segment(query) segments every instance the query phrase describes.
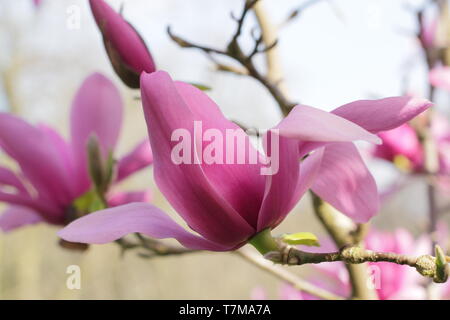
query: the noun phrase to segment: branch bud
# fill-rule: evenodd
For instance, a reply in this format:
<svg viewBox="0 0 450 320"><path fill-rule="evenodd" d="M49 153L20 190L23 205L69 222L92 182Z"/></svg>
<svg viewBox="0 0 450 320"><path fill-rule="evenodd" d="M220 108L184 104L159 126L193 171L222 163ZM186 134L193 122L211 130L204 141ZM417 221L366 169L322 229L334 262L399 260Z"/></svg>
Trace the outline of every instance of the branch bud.
<svg viewBox="0 0 450 320"><path fill-rule="evenodd" d="M446 260L446 257L443 251L440 247L440 246L436 245L435 248L435 252L436 260L435 264L436 264L435 274L433 278L433 281L437 283L444 283L447 281L449 274L449 268L448 264Z"/></svg>
<svg viewBox="0 0 450 320"><path fill-rule="evenodd" d="M104 179L102 158L101 154L100 147L97 137L94 135L90 135L87 146L88 160L89 171L91 179L97 190L102 190L103 184Z"/></svg>
<svg viewBox="0 0 450 320"><path fill-rule="evenodd" d="M423 255L417 258L416 266L416 269L421 275L432 278L435 276L436 268L435 258L429 255Z"/></svg>

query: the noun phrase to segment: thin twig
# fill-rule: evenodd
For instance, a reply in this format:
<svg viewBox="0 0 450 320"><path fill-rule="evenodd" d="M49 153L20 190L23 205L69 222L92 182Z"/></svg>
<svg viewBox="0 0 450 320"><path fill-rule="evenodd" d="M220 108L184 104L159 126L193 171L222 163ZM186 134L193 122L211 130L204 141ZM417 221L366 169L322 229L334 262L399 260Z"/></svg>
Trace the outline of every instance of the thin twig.
<svg viewBox="0 0 450 320"><path fill-rule="evenodd" d="M123 238L116 241L116 242L121 248L123 253L129 250L134 249L140 249L144 251L139 252L139 256L146 258L151 258L159 256L181 255L202 252L199 250L194 250L185 248L180 246L176 246L170 245L158 240L144 237L140 234L136 233L137 242L133 242L127 239Z"/></svg>
<svg viewBox="0 0 450 320"><path fill-rule="evenodd" d="M270 21L269 17L264 9L264 5L262 1L260 1L254 6L253 10L255 14L257 21L261 31L261 37L264 44L266 48L265 53L267 72L266 76L269 82L276 83L278 88L282 92L286 95L286 89L283 84L283 75L281 63L279 57L278 49L276 45L278 42L277 33L277 29L274 24ZM285 110L284 106L282 110Z"/></svg>
<svg viewBox="0 0 450 320"><path fill-rule="evenodd" d="M377 252L365 249L359 246L344 246L340 251L325 253L314 253L302 251L290 246L288 246L282 250L270 252L265 255L266 258L276 263L288 265L293 265L316 264L327 262L336 262L340 261L353 266L368 262L388 262L402 265L406 265L414 268L422 275L433 279L437 282L441 282L444 280L439 278L436 258L430 255L423 255L418 257L388 252ZM448 273L448 266L443 266L444 273ZM450 257L442 258L448 261ZM445 281L448 275L445 275Z"/></svg>
<svg viewBox="0 0 450 320"><path fill-rule="evenodd" d="M192 48L200 50L208 55L215 54L230 58L239 63L247 72L236 72L241 75L246 73L251 77L255 79L265 87L278 104L283 114L287 115L291 109L295 104L289 101L283 93L279 86L281 78L272 79L260 72L256 67L253 61L254 56L257 54L252 52L248 54L244 53L238 41L241 35L243 25L250 9L258 3L258 1L250 1L246 0L243 11L239 18L235 19L237 22L236 30L227 46L225 50L221 49L218 49L194 43L174 34L168 26L167 30L168 34L174 42L183 48ZM265 44L265 49L257 49L257 53L266 53L273 52L276 47L277 40L272 41L267 44L264 39L265 35L261 34L262 40ZM217 67L218 70L224 70L228 72L233 72L233 68L226 65L219 64ZM255 41L258 42L257 38Z"/></svg>
<svg viewBox="0 0 450 320"><path fill-rule="evenodd" d="M290 284L296 289L301 291L315 296L327 300L343 300L344 298L327 291L308 282L303 280L286 270L280 266L275 265L271 262L263 258L262 256L244 248L235 251L235 253L261 269Z"/></svg>

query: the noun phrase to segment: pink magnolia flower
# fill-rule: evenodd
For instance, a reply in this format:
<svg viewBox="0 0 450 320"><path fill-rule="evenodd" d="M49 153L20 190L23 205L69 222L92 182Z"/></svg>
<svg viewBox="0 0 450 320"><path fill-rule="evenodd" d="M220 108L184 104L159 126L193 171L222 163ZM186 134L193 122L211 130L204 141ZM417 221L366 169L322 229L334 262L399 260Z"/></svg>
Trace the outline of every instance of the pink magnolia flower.
<svg viewBox="0 0 450 320"><path fill-rule="evenodd" d="M39 7L42 3L42 0L33 0L33 3L35 7Z"/></svg>
<svg viewBox="0 0 450 320"><path fill-rule="evenodd" d="M376 146L373 150L372 155L378 158L386 160L390 162L394 162L398 161L400 155L402 157L408 162L404 164L409 169L413 171L419 171L423 170L423 153L421 144L416 132L409 124L406 123L401 126L391 130L380 133L379 137L383 140L383 144Z"/></svg>
<svg viewBox="0 0 450 320"><path fill-rule="evenodd" d="M126 85L132 88L139 88L139 77L142 72L150 73L155 71L155 64L151 54L143 40L136 30L116 12L103 0L90 0L90 6L96 22L102 34L105 48L111 63L116 73Z"/></svg>
<svg viewBox="0 0 450 320"><path fill-rule="evenodd" d="M416 270L410 267L386 262L379 262L377 263L369 263L368 272L368 280L370 284L376 291L378 298L382 300L423 299L427 296L422 282L423 278L418 274ZM398 229L393 232L383 232L372 230L365 239L365 247L370 250L385 252L391 252L400 254L419 255L428 253L431 247L430 242L424 237L415 240L409 232L403 229ZM327 263L319 264L313 267L314 272L310 280L313 283L318 286L343 297L348 297L351 292L351 287L347 271L343 263L338 262L336 263ZM314 296L300 292L289 286L284 286L282 291L283 295L283 299L301 299L314 300L319 298ZM335 246L329 242L325 242L325 246L318 249L317 252L331 251L336 250ZM309 247L307 250L311 251Z"/></svg>
<svg viewBox="0 0 450 320"><path fill-rule="evenodd" d="M424 173L424 162L423 147L415 130L408 124L403 124L402 126L379 134L380 138L383 140L383 144L375 147L372 151L373 156L395 163L400 167L412 173ZM439 162L439 169L437 179L440 186L446 189L450 172L450 126L447 120L444 116L434 113L431 125L431 134L437 146Z"/></svg>
<svg viewBox="0 0 450 320"><path fill-rule="evenodd" d="M88 243L107 243L134 231L156 238L174 238L188 248L222 251L235 249L263 230L275 228L282 221L308 188L312 185L313 190L326 200L356 220L365 221L375 214L378 206L376 185L352 142L356 140L364 140L377 143L379 139L372 133L398 126L429 107L431 103L405 97L391 98L375 101L357 101L341 107L330 113L307 106L296 106L288 116L266 135L267 140L278 138L279 171L272 175L260 175L263 164L234 164L201 162L198 145L206 149L209 145L195 129L195 122L200 121L205 129L212 129L225 136L227 130L244 134L245 150L235 150L235 146L225 145L224 152L255 152L248 138L238 126L225 118L218 107L205 93L186 83L174 82L167 73L160 71L141 75L141 88L143 104L151 144L154 154L154 174L157 185L171 204L197 235L192 234L177 224L163 212L151 204L132 204L100 211L77 220L73 222L59 233L61 237L69 241ZM175 163L171 157L176 142L172 141L172 134L181 128L195 138L194 163ZM275 151L268 147L266 156L259 154L262 159ZM302 162L298 161L309 154Z"/></svg>
<svg viewBox="0 0 450 320"><path fill-rule="evenodd" d="M446 66L438 66L434 68L429 72L429 80L431 84L435 87L445 90L450 91L450 67Z"/></svg>
<svg viewBox="0 0 450 320"><path fill-rule="evenodd" d="M5 113L0 113L0 148L19 165L20 171L16 173L4 167L0 167L0 201L11 204L0 218L0 228L6 231L25 225L40 222L61 225L68 223L72 219L74 201L93 188L89 177L86 146L89 138L94 134L97 138L102 155L105 159L109 152L114 150L119 134L122 121L122 104L120 94L111 81L100 74L93 74L85 80L74 98L71 113L71 133L69 141L65 141L56 131L46 126L34 126L15 116ZM135 172L149 165L152 161L152 154L147 138L135 148L130 154L119 160L117 167L118 175L114 182L118 182ZM148 200L149 192L142 191L129 194L110 194L112 204L117 205L129 202Z"/></svg>

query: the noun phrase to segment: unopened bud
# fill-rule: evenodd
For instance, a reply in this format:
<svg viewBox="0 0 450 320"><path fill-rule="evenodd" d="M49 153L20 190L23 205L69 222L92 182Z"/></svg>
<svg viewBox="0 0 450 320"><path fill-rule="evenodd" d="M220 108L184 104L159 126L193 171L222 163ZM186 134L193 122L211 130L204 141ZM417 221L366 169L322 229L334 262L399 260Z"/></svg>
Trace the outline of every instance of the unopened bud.
<svg viewBox="0 0 450 320"><path fill-rule="evenodd" d="M116 12L103 0L90 0L90 6L96 22L102 34L105 47L107 53L115 72L128 87L136 89L140 87L140 74L143 72L151 73L156 70L154 61L145 43L139 34L120 14Z"/></svg>
<svg viewBox="0 0 450 320"><path fill-rule="evenodd" d="M97 137L93 135L89 137L88 144L87 143L88 159L89 171L91 179L97 190L102 190L103 187L104 177L103 163L101 154L100 147Z"/></svg>
<svg viewBox="0 0 450 320"><path fill-rule="evenodd" d="M436 267L436 271L434 277L433 276L433 281L437 283L443 283L447 281L449 274L449 268L448 264L446 260L446 257L443 251L440 247L440 246L436 245L435 248Z"/></svg>

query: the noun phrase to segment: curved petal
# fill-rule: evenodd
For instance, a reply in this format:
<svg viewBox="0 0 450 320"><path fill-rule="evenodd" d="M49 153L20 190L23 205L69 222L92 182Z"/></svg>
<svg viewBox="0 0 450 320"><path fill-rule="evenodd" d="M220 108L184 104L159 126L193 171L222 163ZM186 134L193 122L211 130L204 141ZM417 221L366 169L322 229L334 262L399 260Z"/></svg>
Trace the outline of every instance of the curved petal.
<svg viewBox="0 0 450 320"><path fill-rule="evenodd" d="M62 224L64 221L64 215L62 209L46 199L35 199L31 198L28 194L18 193L20 194L13 194L5 192L0 191L0 202L4 202L13 205L27 207L39 213L46 222L54 224Z"/></svg>
<svg viewBox="0 0 450 320"><path fill-rule="evenodd" d="M356 147L351 143L334 143L326 146L319 171L313 184L312 189L318 195L337 209L358 223L363 223L367 221L379 211L379 200L377 188L375 181L365 165Z"/></svg>
<svg viewBox="0 0 450 320"><path fill-rule="evenodd" d="M278 152L279 163L272 161L271 166L278 170L275 174L267 175L265 192L260 212L258 216L258 232L269 227L273 228L279 223L292 208L294 204L292 198L296 191L298 184L300 170L298 141L293 139L278 137L278 145L274 146L275 148L271 150L272 144L271 140L277 137L275 131L269 131L265 138L268 140L266 153L270 155L274 152Z"/></svg>
<svg viewBox="0 0 450 320"><path fill-rule="evenodd" d="M13 187L18 191L23 193L28 194L28 192L22 182L18 177L12 170L2 167L0 167L0 185L12 186Z"/></svg>
<svg viewBox="0 0 450 320"><path fill-rule="evenodd" d="M192 228L206 238L212 241L229 246L234 246L245 241L255 231L246 221L217 191L211 183L200 165L193 163L184 163L176 164L171 157L172 150L176 143L170 139L175 130L182 130L195 139L200 139L198 132L194 133L194 121L204 120L195 115L186 103L168 74L164 72L159 71L151 74L141 74L141 87L144 112L149 130L149 135L154 157L154 174L156 182L162 192L172 205L188 224ZM194 157L198 162L198 153L194 151ZM205 112L209 112L206 105Z"/></svg>
<svg viewBox="0 0 450 320"><path fill-rule="evenodd" d="M391 97L375 100L361 100L352 102L335 109L332 113L351 121L373 133L393 129L410 120L433 105L428 100L404 96L401 97Z"/></svg>
<svg viewBox="0 0 450 320"><path fill-rule="evenodd" d="M107 200L110 207L114 207L134 202L150 202L152 199L152 195L151 191L134 191L132 192L115 192L111 195L108 196L108 200Z"/></svg>
<svg viewBox="0 0 450 320"><path fill-rule="evenodd" d="M122 101L119 92L112 82L107 78L99 73L95 73L87 78L82 84L73 101L71 113L71 142L75 159L76 170L78 178L79 193L85 191L90 185L87 167L87 153L86 149L88 140L91 135L97 136L102 153L105 158L115 147L120 131L122 120Z"/></svg>
<svg viewBox="0 0 450 320"><path fill-rule="evenodd" d="M450 67L446 66L439 66L432 69L429 74L429 80L432 85L438 88L444 89L445 90L450 91Z"/></svg>
<svg viewBox="0 0 450 320"><path fill-rule="evenodd" d="M406 123L396 128L380 133L379 135L384 144L376 146L373 151L373 155L391 162L399 155L405 156L411 163L413 165L413 169L417 169L421 167L423 163L423 155L421 143L415 130L407 123Z"/></svg>
<svg viewBox="0 0 450 320"><path fill-rule="evenodd" d="M320 167L324 148L320 148L314 152L300 164L299 160L302 156L299 156L298 142L297 140L280 137L279 150L279 169L276 174L267 176L265 194L259 215L258 224L258 232L269 227L273 228L280 224L301 198L304 194L312 185Z"/></svg>
<svg viewBox="0 0 450 320"><path fill-rule="evenodd" d="M206 163L207 159L207 155L203 154L203 162L201 166L207 178L218 193L222 195L241 216L252 226L256 228L259 211L264 191L265 178L261 173L261 165L258 160L262 157L259 153L252 145L248 136L239 126L225 118L216 103L212 100L202 91L188 84L181 82L175 82L176 89L195 117L201 121L202 130L206 136L208 132L216 132L221 134L224 147L220 148L222 163ZM211 142L204 142L201 150L207 150L208 146ZM256 161L252 163L250 160L250 154L254 155ZM233 137L233 143L229 137L230 133L236 134L236 138ZM239 156L244 157L244 161L240 161ZM211 138L212 141L218 137ZM231 161L228 161L228 155Z"/></svg>
<svg viewBox="0 0 450 320"><path fill-rule="evenodd" d="M39 128L47 137L49 141L54 147L59 156L58 158L62 165L65 169L66 177L64 181L60 181L61 184L65 184L67 189L70 190L70 197L68 197L67 201L70 201L80 195L76 193L77 187L74 183L77 181L77 177L75 173L75 167L74 160L73 151L68 143L64 140L62 136L52 128L48 126L40 124Z"/></svg>
<svg viewBox="0 0 450 320"><path fill-rule="evenodd" d="M323 147L318 149L313 152L305 159L301 162L300 169L300 173L297 190L298 195L293 198L298 200L307 190L311 188L321 167L324 153L326 149Z"/></svg>
<svg viewBox="0 0 450 320"><path fill-rule="evenodd" d="M72 222L57 234L65 240L70 242L103 244L116 240L130 233L138 232L153 238L161 239L166 238L175 238L185 247L193 249L217 251L226 251L230 249L209 241L203 238L190 233L177 224L165 213L153 205L144 203L133 203L96 212L83 217Z"/></svg>
<svg viewBox="0 0 450 320"><path fill-rule="evenodd" d="M41 197L45 198L63 207L70 200L72 196L67 169L58 150L54 145L52 139L41 130L30 125L21 119L6 113L0 113L0 145L5 152L18 163L24 175L33 185Z"/></svg>
<svg viewBox="0 0 450 320"><path fill-rule="evenodd" d="M259 216L258 225L258 230L278 225L285 217L310 186L321 165L323 149L313 153L305 163L304 170L299 164L300 159L309 152L331 142L351 141L360 139L378 143L379 138L351 122L327 112L307 106L299 105L294 108L289 115L274 128L280 134L279 145L279 172L275 175L267 177L265 195Z"/></svg>
<svg viewBox="0 0 450 320"><path fill-rule="evenodd" d="M298 139L304 142L345 142L359 140L363 140L374 143L380 143L380 139L376 136L355 124L341 117L325 111L304 105L298 105L277 125L280 135L285 137Z"/></svg>
<svg viewBox="0 0 450 320"><path fill-rule="evenodd" d="M153 156L150 144L147 138L145 140L138 144L133 150L118 161L117 166L117 175L116 182L121 181L138 171L152 164L153 162Z"/></svg>
<svg viewBox="0 0 450 320"><path fill-rule="evenodd" d="M41 216L36 212L26 207L17 206L13 206L8 208L4 211L0 217L0 227L4 232L8 232L20 227L27 225L34 224L41 222L42 220Z"/></svg>

